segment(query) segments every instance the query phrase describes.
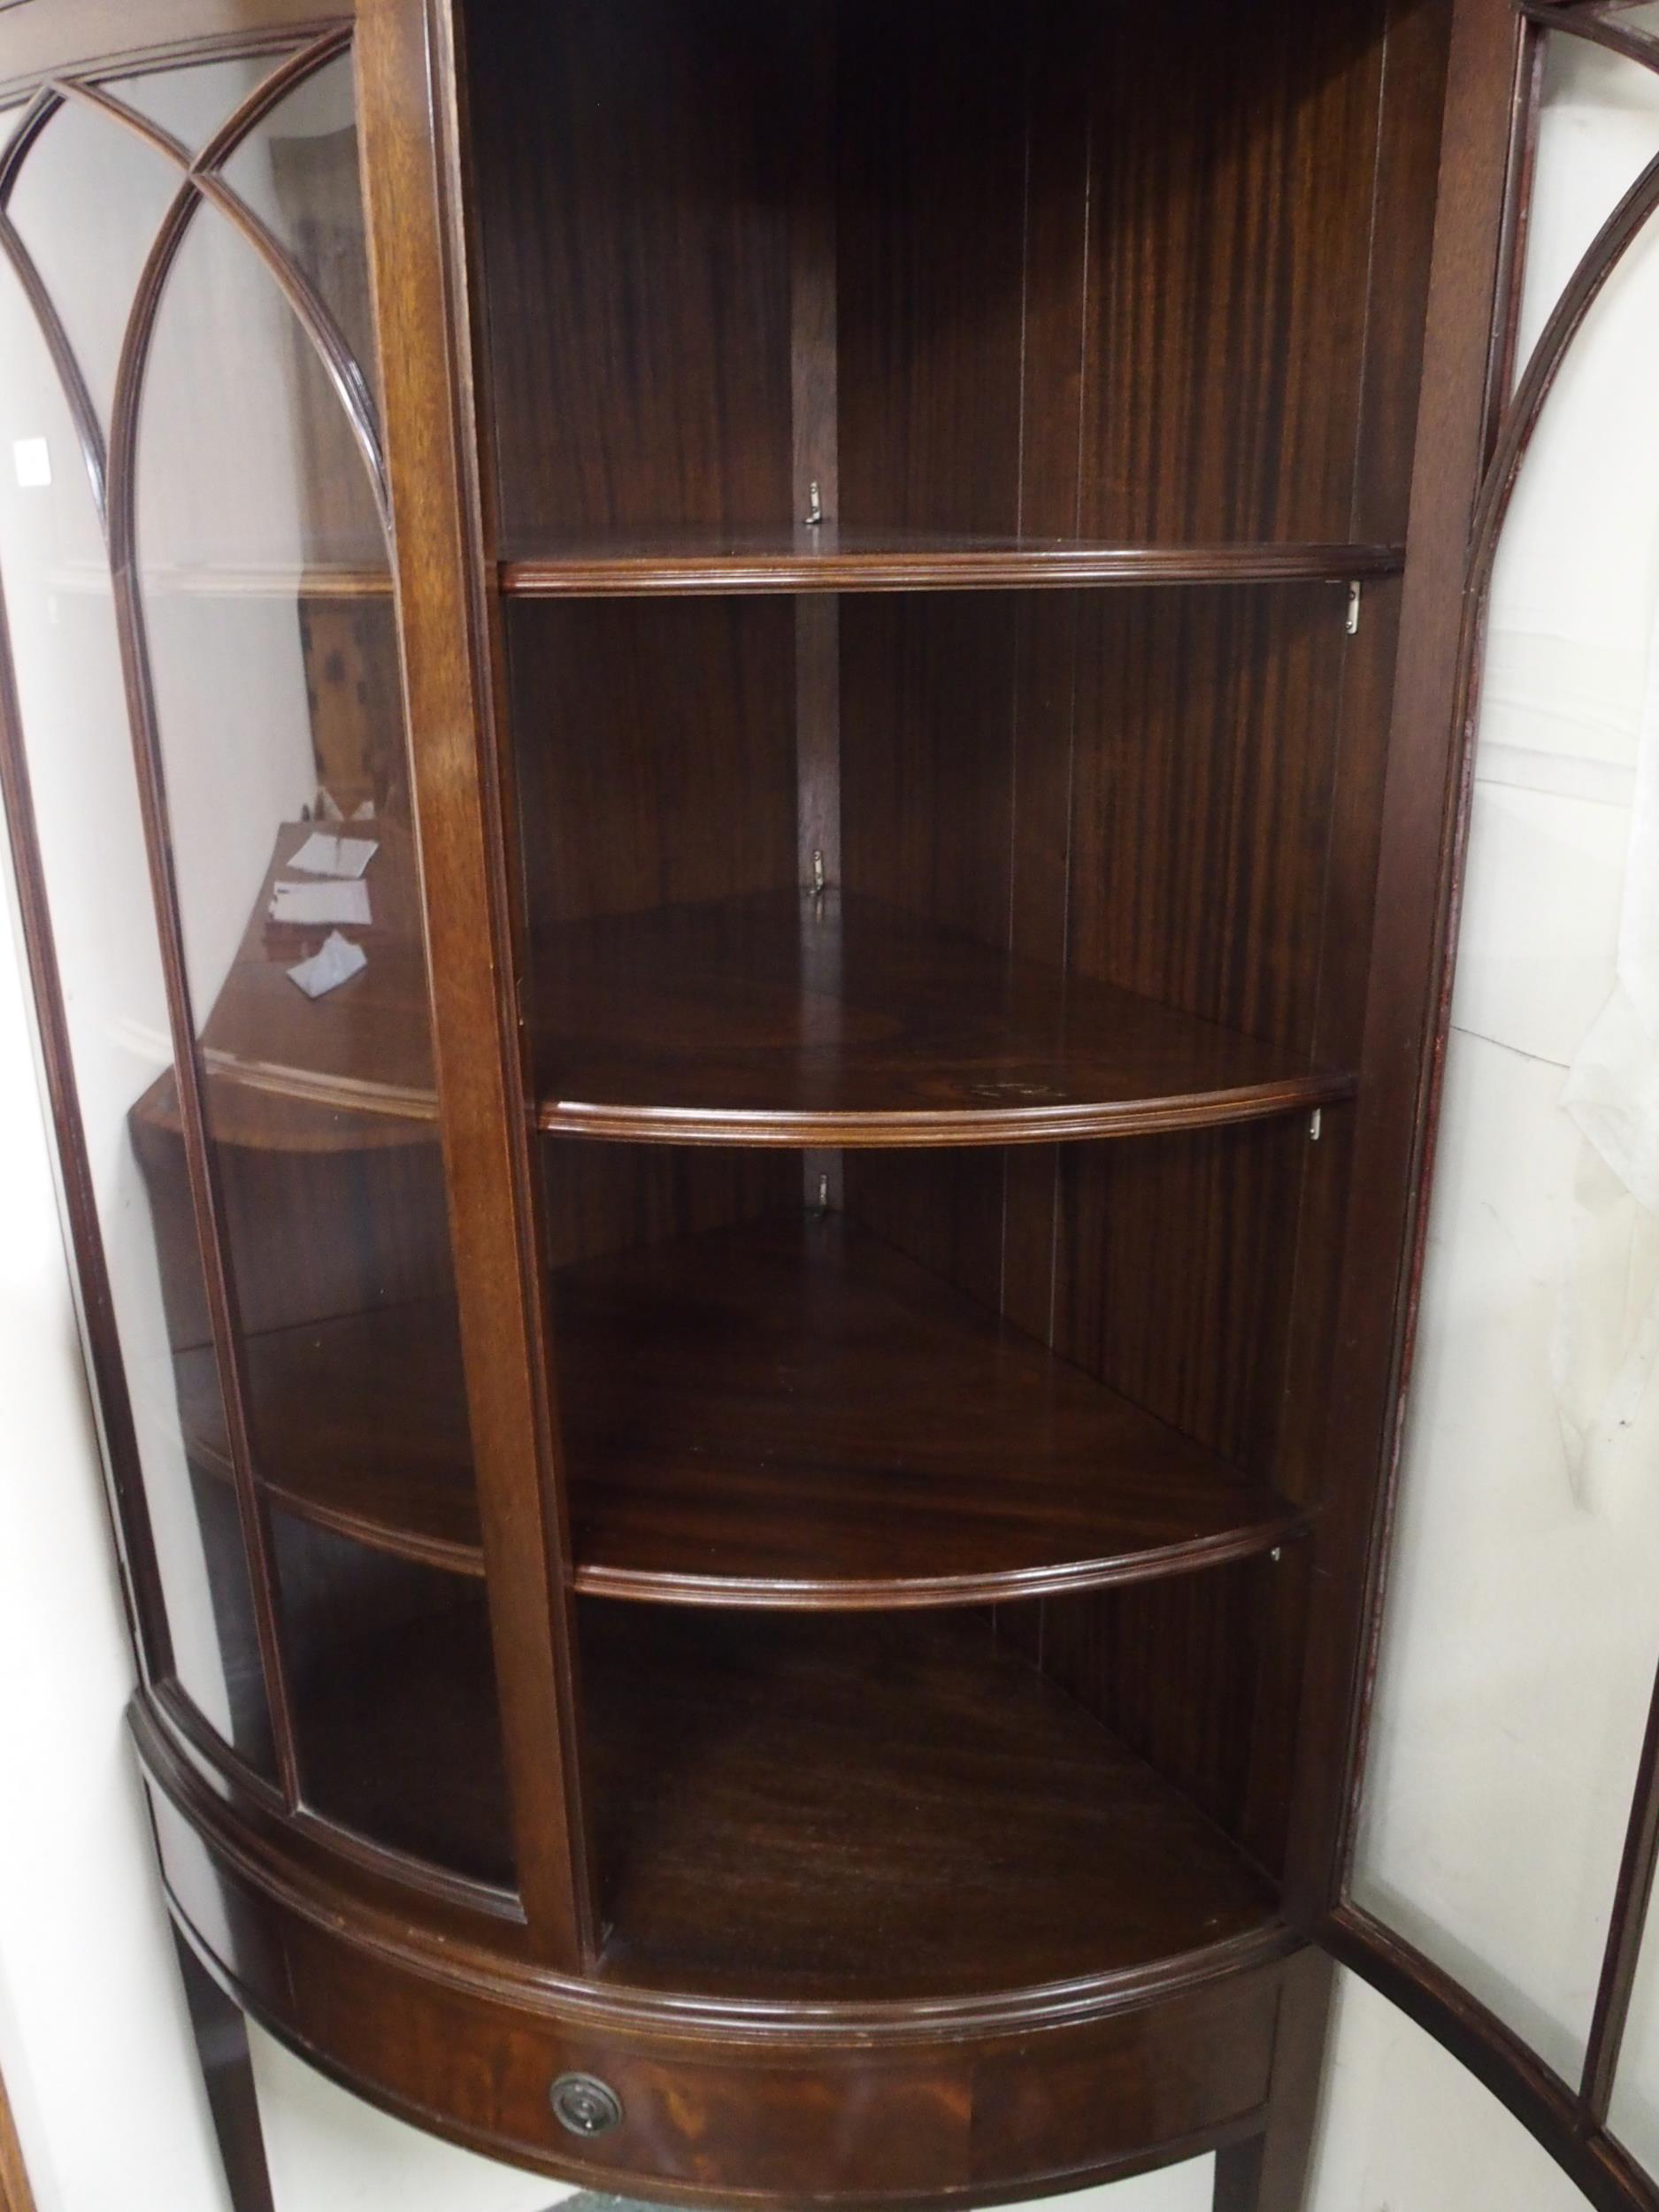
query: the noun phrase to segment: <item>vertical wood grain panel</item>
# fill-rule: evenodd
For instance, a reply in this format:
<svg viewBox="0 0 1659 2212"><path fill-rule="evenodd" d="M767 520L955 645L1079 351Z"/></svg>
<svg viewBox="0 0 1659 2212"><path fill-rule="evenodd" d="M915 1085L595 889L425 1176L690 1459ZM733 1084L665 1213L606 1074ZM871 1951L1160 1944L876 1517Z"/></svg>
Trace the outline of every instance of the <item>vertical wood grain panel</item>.
<svg viewBox="0 0 1659 2212"><path fill-rule="evenodd" d="M1023 11L984 0L928 0L898 11L879 0L846 0L841 11L841 518L938 530L1012 530L1018 520L1025 157L1019 88L1025 80Z"/></svg>
<svg viewBox="0 0 1659 2212"><path fill-rule="evenodd" d="M1125 540L1342 538L1348 520L1365 318L1372 168L1381 73L1382 0L1320 11L1240 9L1229 0L1196 0L1175 19L1159 9L1101 9L1092 71L1090 307L1082 526L1086 533Z"/></svg>
<svg viewBox="0 0 1659 2212"><path fill-rule="evenodd" d="M508 552L537 534L710 523L777 522L789 511L792 467L790 193L798 119L791 97L789 12L752 0L553 0L548 6L472 10L474 81L480 88L475 157L494 369L502 536Z"/></svg>
<svg viewBox="0 0 1659 2212"><path fill-rule="evenodd" d="M527 1143L494 741L495 682L485 599L486 569L461 231L454 53L446 46L447 15L416 0L364 0L358 23L359 124L368 193L371 263L385 378L386 442L396 526L398 608L433 987L435 1056L469 1405L519 1883L534 1943L567 1971L585 1965L595 1946L580 1781L564 1502L551 1455L550 1381L541 1325L540 1244Z"/></svg>
<svg viewBox="0 0 1659 2212"><path fill-rule="evenodd" d="M594 916L795 885L795 637L790 602L781 599L522 603L508 612L514 758L530 932Z"/></svg>

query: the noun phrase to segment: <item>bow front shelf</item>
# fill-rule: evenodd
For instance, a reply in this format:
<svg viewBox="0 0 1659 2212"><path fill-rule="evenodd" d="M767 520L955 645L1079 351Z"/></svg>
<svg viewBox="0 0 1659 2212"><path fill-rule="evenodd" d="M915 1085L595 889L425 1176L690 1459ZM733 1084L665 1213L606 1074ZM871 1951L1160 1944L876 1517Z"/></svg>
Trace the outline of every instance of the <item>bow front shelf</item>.
<svg viewBox="0 0 1659 2212"><path fill-rule="evenodd" d="M1108 1586L1257 1554L1297 1534L1303 1517L1286 1502L961 1295L874 1235L828 1216L714 1232L559 1271L552 1285L564 1362L574 1582L584 1592L707 1605L862 1607L949 1604ZM285 1508L390 1550L483 1572L451 1310L417 1303L273 1330L248 1340L247 1378L265 1489ZM179 1355L179 1400L193 1463L227 1479L232 1469L211 1353Z"/></svg>
<svg viewBox="0 0 1659 2212"><path fill-rule="evenodd" d="M547 1133L673 1143L884 1146L1038 1142L1225 1125L1319 1107L1351 1094L1352 1078L1133 993L1050 970L872 898L811 891L778 893L601 917L553 931L536 949L543 985L531 1043L537 1123ZM365 969L319 1000L303 997L288 972L323 936L269 919L273 892L316 825L284 826L247 931L200 1039L214 1135L222 1141L298 1150L416 1141L436 1116L411 849L396 824L358 824L380 847L365 871L375 922L351 935L373 954ZM139 1109L141 1118L177 1128L174 1084L163 1077Z"/></svg>
<svg viewBox="0 0 1659 2212"><path fill-rule="evenodd" d="M511 548L499 568L499 588L511 596L583 598L615 595L1060 588L1077 586L1239 583L1319 580L1338 583L1400 572L1404 547L1376 544L1275 542L1144 545L1103 543L1068 539L826 524L730 530L710 527L537 543Z"/></svg>
<svg viewBox="0 0 1659 2212"><path fill-rule="evenodd" d="M1378 1118L1418 1112L1413 996L1381 949L1441 910L1395 848L1440 851L1437 709L1393 699L1444 660L1467 521L1422 535L1461 463L1416 463L1446 88L1452 30L1508 0L1349 0L1263 9L1002 0L80 0L0 11L0 453L5 599L0 760L142 1671L133 1710L173 1912L215 2065L238 2045L226 1996L388 2110L572 2183L684 2206L972 2208L1213 2152L1226 2212L1289 2212L1309 2126L1325 1972L1310 1942L1345 1816L1372 1463L1391 1428L1385 1340L1409 1149L1378 1154ZM1486 388L1486 326L1436 357L1439 435ZM100 195L96 254L65 230Z"/></svg>

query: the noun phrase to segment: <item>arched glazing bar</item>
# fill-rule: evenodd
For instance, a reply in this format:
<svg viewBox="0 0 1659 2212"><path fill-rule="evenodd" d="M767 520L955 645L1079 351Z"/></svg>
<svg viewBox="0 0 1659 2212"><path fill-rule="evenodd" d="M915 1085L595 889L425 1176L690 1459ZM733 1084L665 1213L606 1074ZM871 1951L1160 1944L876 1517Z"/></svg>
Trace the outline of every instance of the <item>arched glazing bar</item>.
<svg viewBox="0 0 1659 2212"><path fill-rule="evenodd" d="M1354 1901L1349 1893L1356 1837L1352 1818L1342 1846L1341 1901L1333 1916L1333 1947L1450 2048L1540 2140L1600 2212L1659 2212L1659 2185L1607 2131L1607 2118L1659 1856L1659 1681L1655 1681L1635 1777L1584 2063L1577 2081L1566 2080L1516 2032L1432 1960ZM1476 499L1465 576L1455 699L1462 792L1447 864L1453 891L1442 943L1440 1007L1448 1008L1471 812L1470 795L1487 603L1503 532L1534 434L1585 321L1659 207L1659 157L1647 163L1597 230L1560 293L1510 390L1510 360L1519 293L1519 238L1531 184L1530 130L1538 94L1543 33L1578 37L1659 74L1659 36L1624 19L1620 0L1513 0L1515 14L1527 28L1517 81L1524 90L1510 158L1511 212L1504 277L1510 309L1499 321L1490 380L1491 448ZM1435 1055L1426 1104L1427 1163L1432 1161L1446 1063ZM1415 1225L1413 1280L1422 1279L1429 1209L1421 1207ZM1384 1612L1374 1611L1368 1674L1375 1663ZM1399 1471L1398 1456L1381 1503L1386 1526Z"/></svg>
<svg viewBox="0 0 1659 2212"><path fill-rule="evenodd" d="M381 526L390 535L390 508L377 410L362 369L321 295L278 239L218 173L223 165L286 95L349 47L349 31L342 28L311 41L279 65L194 156L173 135L102 88L72 81L55 81L49 89L59 98L76 100L134 133L181 173L182 181L141 280L131 326L134 375L140 377L163 284L198 208L207 202L230 221L263 262L299 319L344 411L369 474Z"/></svg>
<svg viewBox="0 0 1659 2212"><path fill-rule="evenodd" d="M387 521L385 475L373 401L363 374L325 303L280 242L216 173L269 112L299 85L349 48L349 28L334 29L273 58L273 66L196 154L111 96L70 80L50 80L35 93L0 162L0 242L38 324L72 418L115 574L119 627L135 729L141 726L149 675L134 565L133 485L137 406L149 342L168 271L204 200L219 211L273 278L320 361L362 457L382 528ZM114 129L129 130L180 173L180 187L151 250L132 306L112 416L116 486L96 407L63 321L5 204L25 162L54 117L70 102L102 116ZM233 1310L209 1295L220 1324L216 1349L225 1375L239 1507L254 1575L254 1598L283 1801L298 1805L298 1778L280 1652L265 1515L252 1486L250 1455L234 1378L235 1345L222 1327ZM35 836L27 773L13 701L4 756L30 959L43 978L55 972L55 955ZM188 1094L196 1089L188 1006L178 994L180 941L175 886L156 856L168 846L163 820L147 807L154 896L165 956L182 1118L190 1123ZM151 1677L167 1676L167 1627L139 1513L131 1571ZM199 1235L211 1279L222 1272L221 1226L199 1120L194 1143L187 1138ZM137 1473L121 1448L123 1389L106 1391L111 1460L124 1500ZM70 1159L85 1158L84 1134L77 1148L73 1084L56 1103ZM168 1699L169 1708L199 1742L200 1728L186 1700ZM140 782L148 787L156 766L152 710L147 761ZM101 1251L84 1271L96 1300ZM267 1786L250 1770L243 1780L261 1793ZM96 1239L96 1224L80 1208L75 1211ZM46 988L41 1003L57 1005L57 991Z"/></svg>
<svg viewBox="0 0 1659 2212"><path fill-rule="evenodd" d="M24 160L62 103L58 91L44 86L35 96L0 160L0 250L16 273L52 358L75 428L100 524L107 540L107 452L104 434L77 356L49 292L9 213L12 190Z"/></svg>
<svg viewBox="0 0 1659 2212"><path fill-rule="evenodd" d="M364 457L383 529L388 511L380 442L367 387L326 310L266 231L227 190L210 191L205 181L290 90L345 49L349 31L326 33L282 61L193 156L169 134L104 95L60 83L53 88L65 96L81 97L138 134L182 171L182 180L140 276L117 372L110 442L108 529L119 634L173 1038L173 1067L191 1198L204 1256L209 1323L224 1390L226 1443L248 1552L257 1633L281 1792L290 1812L301 1809L302 1785L289 1672L285 1663L274 1532L257 1481L244 1339L223 1199L208 1119L187 969L182 916L138 561L136 492L140 415L146 372L166 280L199 210L209 198L221 207L277 279L318 352Z"/></svg>
<svg viewBox="0 0 1659 2212"><path fill-rule="evenodd" d="M336 1851L392 1879L493 1916L522 1916L511 1877L438 1863L416 1842L384 1839L306 1798L290 1676L284 1663L285 1515L273 1511L283 1493L256 1469L230 1250L231 1230L215 1150L200 1042L195 1036L151 660L150 576L141 571L136 484L146 372L179 251L196 234L196 211L205 201L224 215L250 271L264 268L298 326L300 372L320 402L340 402L379 534L378 563L389 552L388 504L375 400L334 311L301 265L301 249L254 211L219 170L257 140L257 127L288 96L352 52L350 26L336 26L300 43L240 41L214 47L204 58L270 65L195 155L175 136L94 83L54 77L27 97L18 128L0 156L0 221L8 193L52 119L71 106L150 149L180 180L132 290L117 366L106 464L98 403L42 281L25 288L47 311L42 328L78 424L109 557L150 878L165 976L178 1128L212 1343L226 1402L222 1444L244 1540L258 1633L257 1675L268 1692L275 1784L227 1744L167 1676L166 1623L157 1596L150 1688L205 1770L233 1773L240 1787ZM350 601L366 590L390 610L389 569L360 575L349 567L306 578L301 588ZM50 979L51 922L42 898L25 901L37 973ZM271 579L228 577L231 594L270 589ZM22 849L35 834L26 806L12 818ZM435 1119L435 1098L428 1089L415 1102L420 1120ZM143 1560L134 1555L134 1580L143 1594ZM75 1152L73 1130L63 1121L66 1156Z"/></svg>

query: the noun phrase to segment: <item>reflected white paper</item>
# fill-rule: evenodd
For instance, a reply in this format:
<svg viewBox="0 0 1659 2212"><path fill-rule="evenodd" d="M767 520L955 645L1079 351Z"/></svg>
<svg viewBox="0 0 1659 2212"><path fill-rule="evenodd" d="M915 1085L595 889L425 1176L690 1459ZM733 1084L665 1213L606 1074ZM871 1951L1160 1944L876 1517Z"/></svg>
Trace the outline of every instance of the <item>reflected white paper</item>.
<svg viewBox="0 0 1659 2212"><path fill-rule="evenodd" d="M311 1000L319 998L362 971L367 965L367 956L360 947L336 932L332 932L317 954L286 971L289 978Z"/></svg>
<svg viewBox="0 0 1659 2212"><path fill-rule="evenodd" d="M346 879L361 878L379 849L377 841L345 837L315 831L287 862L287 866L313 875Z"/></svg>
<svg viewBox="0 0 1659 2212"><path fill-rule="evenodd" d="M268 911L273 922L300 926L367 926L373 916L368 886L360 879L323 879L296 883L280 880L275 884Z"/></svg>

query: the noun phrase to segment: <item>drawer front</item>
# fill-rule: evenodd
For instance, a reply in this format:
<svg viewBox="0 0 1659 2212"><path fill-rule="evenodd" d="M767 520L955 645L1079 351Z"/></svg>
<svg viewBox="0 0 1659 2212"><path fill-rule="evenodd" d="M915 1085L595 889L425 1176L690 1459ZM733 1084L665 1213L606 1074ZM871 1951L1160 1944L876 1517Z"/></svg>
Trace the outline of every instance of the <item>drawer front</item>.
<svg viewBox="0 0 1659 2212"><path fill-rule="evenodd" d="M620 2193L687 2200L921 2200L1031 2193L1236 2133L1268 2097L1280 1969L1271 1963L1203 1989L1091 2024L972 2039L813 2048L596 2030L433 1981L301 1916L229 1872L164 1799L157 1807L169 1885L188 1924L265 2022L350 2085L414 2122L485 2153ZM555 2086L580 2077L567 2105L574 2128L555 2111Z"/></svg>

